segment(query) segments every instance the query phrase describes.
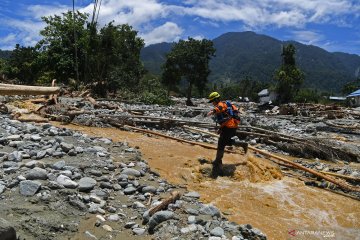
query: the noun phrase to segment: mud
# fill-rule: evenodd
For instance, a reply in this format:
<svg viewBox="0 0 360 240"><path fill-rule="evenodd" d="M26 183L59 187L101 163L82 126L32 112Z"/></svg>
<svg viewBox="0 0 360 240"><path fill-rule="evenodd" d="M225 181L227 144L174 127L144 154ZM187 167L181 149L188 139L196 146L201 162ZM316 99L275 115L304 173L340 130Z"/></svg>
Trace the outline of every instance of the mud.
<svg viewBox="0 0 360 240"><path fill-rule="evenodd" d="M300 234L304 230L321 231L329 231L335 235L334 239L357 239L360 234L360 202L325 190L306 186L299 180L282 176L281 172L274 164L252 156L246 156L234 154L225 154L224 163L228 174L215 180L208 177L210 164L201 164L201 159L211 160L215 155L215 151L158 137L151 137L142 134L111 129L95 128L70 125L65 127L73 128L93 136L99 136L111 138L115 141L126 141L133 147L137 146L140 150L152 169L160 173L161 177L167 179L170 183L182 185L201 194L201 200L208 203L214 203L230 220L240 224L249 223L255 227L260 229L271 239L289 239L291 230L296 230ZM296 239L325 239L320 235L313 234L311 235L298 235Z"/></svg>

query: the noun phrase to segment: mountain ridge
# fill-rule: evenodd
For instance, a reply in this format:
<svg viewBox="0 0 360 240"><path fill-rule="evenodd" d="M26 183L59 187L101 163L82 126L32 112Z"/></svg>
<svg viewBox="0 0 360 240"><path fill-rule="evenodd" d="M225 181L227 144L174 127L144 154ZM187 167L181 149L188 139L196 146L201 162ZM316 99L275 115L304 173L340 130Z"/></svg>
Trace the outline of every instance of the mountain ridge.
<svg viewBox="0 0 360 240"><path fill-rule="evenodd" d="M339 92L344 84L354 80L359 77L360 67L360 55L338 52L331 53L315 45L307 45L294 41L282 41L269 36L249 31L244 32L231 32L225 33L212 40L216 49L215 57L211 59L210 64L211 73L208 78L210 82L232 83L237 82L246 77L250 76L255 80L263 82L272 82L274 71L280 67L282 59L281 57L282 45L293 43L297 51L295 56L297 65L305 74L304 87L334 92ZM146 68L152 73L157 74L161 74L161 66L165 61L167 52L169 52L175 43L162 43L150 45L142 49L141 58Z"/></svg>

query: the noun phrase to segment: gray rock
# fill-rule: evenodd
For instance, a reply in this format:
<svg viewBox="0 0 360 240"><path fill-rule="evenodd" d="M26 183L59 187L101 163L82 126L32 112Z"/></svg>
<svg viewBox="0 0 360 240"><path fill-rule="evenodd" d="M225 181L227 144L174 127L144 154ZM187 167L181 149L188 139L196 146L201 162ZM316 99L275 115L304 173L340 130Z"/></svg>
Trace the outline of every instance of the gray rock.
<svg viewBox="0 0 360 240"><path fill-rule="evenodd" d="M47 153L47 151L41 150L43 151L38 151L36 155L36 159L41 159L45 157Z"/></svg>
<svg viewBox="0 0 360 240"><path fill-rule="evenodd" d="M98 152L107 152L107 151L104 147L98 146L93 146L93 150L94 149Z"/></svg>
<svg viewBox="0 0 360 240"><path fill-rule="evenodd" d="M90 174L98 177L102 176L102 172L98 170L92 169L89 171Z"/></svg>
<svg viewBox="0 0 360 240"><path fill-rule="evenodd" d="M59 161L53 164L52 168L56 170L62 170L64 168L65 164L66 164L64 160L60 161Z"/></svg>
<svg viewBox="0 0 360 240"><path fill-rule="evenodd" d="M76 147L75 150L77 153L83 153L84 151L85 150L81 147Z"/></svg>
<svg viewBox="0 0 360 240"><path fill-rule="evenodd" d="M12 167L4 169L4 173L8 174L15 173L16 173L19 168L17 167Z"/></svg>
<svg viewBox="0 0 360 240"><path fill-rule="evenodd" d="M5 191L6 187L4 185L0 184L0 194L1 194Z"/></svg>
<svg viewBox="0 0 360 240"><path fill-rule="evenodd" d="M223 229L220 227L216 227L210 231L210 234L213 236L221 237L222 236L225 234Z"/></svg>
<svg viewBox="0 0 360 240"><path fill-rule="evenodd" d="M157 212L153 215L151 217L149 221L149 226L148 230L150 233L153 232L154 228L159 224L170 219L174 218L175 215L174 212L170 211L161 211Z"/></svg>
<svg viewBox="0 0 360 240"><path fill-rule="evenodd" d="M192 215L188 217L188 224L192 224L196 223L196 217Z"/></svg>
<svg viewBox="0 0 360 240"><path fill-rule="evenodd" d="M68 153L69 156L76 156L77 154L77 152L73 149L71 149Z"/></svg>
<svg viewBox="0 0 360 240"><path fill-rule="evenodd" d="M66 188L75 188L79 185L77 183L73 181L68 177L64 175L60 175L58 176L56 181L60 184L64 186Z"/></svg>
<svg viewBox="0 0 360 240"><path fill-rule="evenodd" d="M113 187L111 183L109 182L101 182L100 184L100 188L113 189Z"/></svg>
<svg viewBox="0 0 360 240"><path fill-rule="evenodd" d="M136 201L135 203L134 201L133 208L137 209L140 208L146 208L146 206L140 202Z"/></svg>
<svg viewBox="0 0 360 240"><path fill-rule="evenodd" d="M134 194L136 191L137 190L133 187L126 187L128 188L124 189L124 194L129 195Z"/></svg>
<svg viewBox="0 0 360 240"><path fill-rule="evenodd" d="M222 238L220 237L215 236L211 236L207 239L210 240L222 240Z"/></svg>
<svg viewBox="0 0 360 240"><path fill-rule="evenodd" d="M84 231L86 232L84 233L87 239L92 239L97 240L98 238L94 235L88 231Z"/></svg>
<svg viewBox="0 0 360 240"><path fill-rule="evenodd" d="M41 183L36 181L26 180L20 182L20 194L24 195L25 196L33 196L40 188L41 187Z"/></svg>
<svg viewBox="0 0 360 240"><path fill-rule="evenodd" d="M13 228L9 222L2 218L0 218L0 234L1 240L16 240L17 238L16 236L16 232L14 228Z"/></svg>
<svg viewBox="0 0 360 240"><path fill-rule="evenodd" d="M197 216L199 215L199 211L195 209L189 208L188 208L184 211L186 211L186 213Z"/></svg>
<svg viewBox="0 0 360 240"><path fill-rule="evenodd" d="M3 168L5 168L18 167L18 163L17 162L7 161L5 163L4 161Z"/></svg>
<svg viewBox="0 0 360 240"><path fill-rule="evenodd" d="M200 198L200 194L197 192L190 192L183 195L186 197L195 198L197 199Z"/></svg>
<svg viewBox="0 0 360 240"><path fill-rule="evenodd" d="M7 140L12 141L18 141L22 139L23 138L19 135L11 135L7 137Z"/></svg>
<svg viewBox="0 0 360 240"><path fill-rule="evenodd" d="M121 190L122 188L120 184L114 184L113 187L114 190L117 191Z"/></svg>
<svg viewBox="0 0 360 240"><path fill-rule="evenodd" d="M142 193L147 193L147 192L155 194L157 189L156 187L152 186L146 186L142 188Z"/></svg>
<svg viewBox="0 0 360 240"><path fill-rule="evenodd" d="M92 190L95 186L97 182L95 179L88 177L83 177L85 178L81 178L79 182L79 191L85 192L88 191Z"/></svg>
<svg viewBox="0 0 360 240"><path fill-rule="evenodd" d="M65 187L57 182L55 181L49 181L47 185L49 188L53 190L58 189L64 189Z"/></svg>
<svg viewBox="0 0 360 240"><path fill-rule="evenodd" d="M28 162L24 165L29 168L33 168L37 165L38 161L33 160Z"/></svg>
<svg viewBox="0 0 360 240"><path fill-rule="evenodd" d="M141 173L137 170L130 168L126 168L120 173L130 176L140 177L141 175Z"/></svg>
<svg viewBox="0 0 360 240"><path fill-rule="evenodd" d="M56 151L51 155L54 157L62 157L66 154L64 152L60 151Z"/></svg>
<svg viewBox="0 0 360 240"><path fill-rule="evenodd" d="M22 160L22 156L21 152L17 151L15 151L11 153L8 155L8 160L10 161L21 162Z"/></svg>
<svg viewBox="0 0 360 240"><path fill-rule="evenodd" d="M132 232L136 235L143 235L145 231L145 229L143 228L136 228L132 229Z"/></svg>
<svg viewBox="0 0 360 240"><path fill-rule="evenodd" d="M76 208L82 211L83 211L87 210L87 206L81 201L80 200L78 197L74 196L70 196L68 200L70 205L71 205Z"/></svg>
<svg viewBox="0 0 360 240"><path fill-rule="evenodd" d="M32 169L25 174L25 178L28 180L46 180L47 178L47 171L44 169L37 167L36 167Z"/></svg>
<svg viewBox="0 0 360 240"><path fill-rule="evenodd" d="M41 140L42 138L38 135L31 135L30 139L33 141L37 141L36 142Z"/></svg>
<svg viewBox="0 0 360 240"><path fill-rule="evenodd" d="M219 217L221 216L220 212L215 206L211 205L209 205L203 204L199 211L201 214L213 216Z"/></svg>
<svg viewBox="0 0 360 240"><path fill-rule="evenodd" d="M111 221L116 222L120 220L120 217L116 214L111 214L113 215L109 215L108 220Z"/></svg>
<svg viewBox="0 0 360 240"><path fill-rule="evenodd" d="M186 234L190 232L193 232L197 230L197 226L194 224L192 224L188 226L180 229L180 231L182 234Z"/></svg>
<svg viewBox="0 0 360 240"><path fill-rule="evenodd" d="M136 222L127 222L124 227L127 229L129 229L136 225Z"/></svg>
<svg viewBox="0 0 360 240"><path fill-rule="evenodd" d="M60 143L60 147L61 147L63 151L67 153L68 152L75 147L74 146L74 145L63 142Z"/></svg>

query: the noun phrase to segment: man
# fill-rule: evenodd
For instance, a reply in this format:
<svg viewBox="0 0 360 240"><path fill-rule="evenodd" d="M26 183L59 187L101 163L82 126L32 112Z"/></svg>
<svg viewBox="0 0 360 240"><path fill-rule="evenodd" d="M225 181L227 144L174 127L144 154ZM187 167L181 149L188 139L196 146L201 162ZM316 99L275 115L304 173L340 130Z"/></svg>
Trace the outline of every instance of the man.
<svg viewBox="0 0 360 240"><path fill-rule="evenodd" d="M220 128L218 132L220 135L218 142L216 158L213 162L212 176L216 178L219 175L223 175L222 160L224 154L225 146L234 144L234 140L232 138L235 136L237 128L240 122L240 119L238 115L238 109L232 104L228 101L221 101L219 92L213 92L208 96L209 103L213 103L214 109L207 114L208 116L215 115L215 121L220 124ZM236 144L244 147L245 154L247 151L247 143L243 142Z"/></svg>

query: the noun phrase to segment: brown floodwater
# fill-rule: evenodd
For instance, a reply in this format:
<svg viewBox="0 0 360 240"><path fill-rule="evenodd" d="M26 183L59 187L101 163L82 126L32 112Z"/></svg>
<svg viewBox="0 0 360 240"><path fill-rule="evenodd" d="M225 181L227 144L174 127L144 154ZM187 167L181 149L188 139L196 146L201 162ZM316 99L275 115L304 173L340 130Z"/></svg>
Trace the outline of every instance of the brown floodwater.
<svg viewBox="0 0 360 240"><path fill-rule="evenodd" d="M271 239L360 239L360 202L356 200L322 189L306 186L298 179L284 176L276 164L264 159L259 159L252 155L232 154L225 154L224 160L226 176L217 178L216 180L209 178L210 164L201 164L199 159L206 159L211 160L215 155L215 151L163 138L140 133L123 131L116 129L108 129L73 125L62 125L54 123L60 127L66 127L81 131L91 136L98 136L110 138L116 141L126 142L133 147L139 146L143 159L147 160L151 168L161 174L161 177L171 183L186 186L189 191L198 191L201 195L201 201L214 204L225 214L228 219L239 224L248 223L264 232ZM296 230L296 237L291 235L291 230Z"/></svg>

